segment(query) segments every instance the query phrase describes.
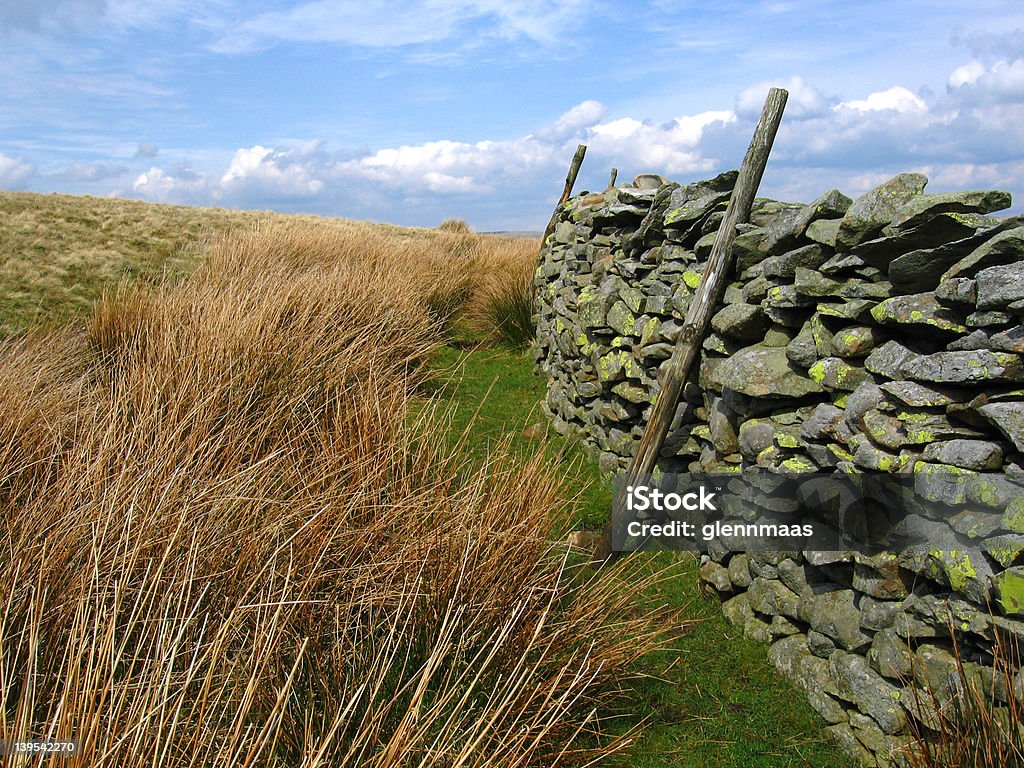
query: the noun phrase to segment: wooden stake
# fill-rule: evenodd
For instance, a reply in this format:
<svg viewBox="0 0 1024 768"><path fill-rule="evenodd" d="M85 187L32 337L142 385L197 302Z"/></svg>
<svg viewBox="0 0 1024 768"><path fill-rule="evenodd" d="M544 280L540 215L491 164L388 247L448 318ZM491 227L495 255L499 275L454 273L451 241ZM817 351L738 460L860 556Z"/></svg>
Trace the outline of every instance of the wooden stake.
<svg viewBox="0 0 1024 768"><path fill-rule="evenodd" d="M767 96L760 119L745 157L698 288L691 300L684 324L672 355L659 373L662 386L627 472L627 479L621 485L615 508L621 507L625 490L638 477L653 471L678 404L679 398L707 330L711 317L724 289L731 264L732 244L736 234L736 224L747 222L788 97L788 91L773 87ZM594 555L594 563L600 565L612 558L613 520L610 514Z"/></svg>
<svg viewBox="0 0 1024 768"><path fill-rule="evenodd" d="M560 199L553 212L542 239L542 247L554 230L555 226L558 208L568 199L570 195L583 161L587 146L581 143L576 150L568 171L563 192Z"/></svg>

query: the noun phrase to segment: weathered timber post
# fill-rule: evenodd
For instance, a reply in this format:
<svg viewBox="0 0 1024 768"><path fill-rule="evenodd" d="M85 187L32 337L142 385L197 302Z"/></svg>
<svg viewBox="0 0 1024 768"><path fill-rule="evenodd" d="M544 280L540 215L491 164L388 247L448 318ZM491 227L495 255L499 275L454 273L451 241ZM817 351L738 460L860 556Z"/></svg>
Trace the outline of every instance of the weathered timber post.
<svg viewBox="0 0 1024 768"><path fill-rule="evenodd" d="M617 178L618 169L614 167L611 170L608 184L607 189L612 189L615 185Z"/></svg>
<svg viewBox="0 0 1024 768"><path fill-rule="evenodd" d="M698 287L691 300L681 333L671 356L659 372L661 390L653 406L642 437L637 446L613 507L618 509L624 501L625 489L638 477L653 471L677 407L680 395L698 353L714 310L721 297L731 265L732 245L736 235L736 224L747 222L788 98L788 91L773 87L767 96L760 119L756 127ZM612 558L613 517L610 513L594 554L594 563L599 566Z"/></svg>
<svg viewBox="0 0 1024 768"><path fill-rule="evenodd" d="M569 197L571 193L584 158L586 150L586 145L580 143L576 150L570 165L566 179L564 189L560 199L556 205L542 238L542 247L554 230L558 209Z"/></svg>

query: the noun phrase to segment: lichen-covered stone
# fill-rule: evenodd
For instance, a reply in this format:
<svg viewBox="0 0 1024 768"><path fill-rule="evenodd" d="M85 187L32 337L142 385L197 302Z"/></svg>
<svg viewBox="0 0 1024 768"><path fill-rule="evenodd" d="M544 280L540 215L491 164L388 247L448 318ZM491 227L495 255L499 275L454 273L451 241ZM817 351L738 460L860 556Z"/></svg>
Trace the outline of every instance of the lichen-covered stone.
<svg viewBox="0 0 1024 768"><path fill-rule="evenodd" d="M827 246L831 248L835 248L839 229L841 223L841 219L819 219L811 223L807 228L805 232L805 237L814 242Z"/></svg>
<svg viewBox="0 0 1024 768"><path fill-rule="evenodd" d="M996 576L995 582L996 604L1005 615L1011 616L1024 615L1024 566L1017 566L1006 569Z"/></svg>
<svg viewBox="0 0 1024 768"><path fill-rule="evenodd" d="M900 256L916 250L931 248L953 241L969 238L979 231L993 226L999 221L993 218L974 214L945 213L930 219L911 229L894 232L883 231L883 236L873 240L866 241L853 248L852 253L859 256L869 264L882 270L888 272L893 261Z"/></svg>
<svg viewBox="0 0 1024 768"><path fill-rule="evenodd" d="M1005 568L1015 565L1024 555L1024 536L1017 534L1004 534L990 537L982 541L981 548L988 556Z"/></svg>
<svg viewBox="0 0 1024 768"><path fill-rule="evenodd" d="M1024 452L1024 402L1002 402L983 405L976 410L1010 440L1018 450Z"/></svg>
<svg viewBox="0 0 1024 768"><path fill-rule="evenodd" d="M1015 354L980 350L975 352L946 351L927 355L913 355L903 363L899 372L910 379L927 382L965 384L980 382L1001 383L1024 382L1024 365L1020 356Z"/></svg>
<svg viewBox="0 0 1024 768"><path fill-rule="evenodd" d="M870 644L872 638L860 630L860 614L855 604L856 595L852 590L836 590L816 595L810 602L807 614L809 623L812 629L835 640L838 645L847 650L857 650Z"/></svg>
<svg viewBox="0 0 1024 768"><path fill-rule="evenodd" d="M724 387L752 397L781 397L796 398L823 391L820 385L791 366L784 349L753 345L738 352L715 368L712 379L720 391Z"/></svg>
<svg viewBox="0 0 1024 768"><path fill-rule="evenodd" d="M792 280L798 267L814 269L826 261L827 257L821 246L816 244L810 244L785 253L765 259L762 263L763 275L768 278Z"/></svg>
<svg viewBox="0 0 1024 768"><path fill-rule="evenodd" d="M977 293L977 306L979 310L1003 308L1024 298L1024 260L998 266L989 267L978 272L976 277ZM1020 255L1024 258L1024 249Z"/></svg>
<svg viewBox="0 0 1024 768"><path fill-rule="evenodd" d="M913 326L924 327L931 330L954 334L966 333L967 329L962 323L962 318L956 311L940 305L932 292L912 295L894 297L881 302L871 310L872 317L878 322L884 325Z"/></svg>
<svg viewBox="0 0 1024 768"><path fill-rule="evenodd" d="M959 191L937 194L923 194L912 198L897 211L889 226L896 231L910 229L940 214L947 213L972 213L985 214L1005 209L1011 204L1011 195L1007 192L995 190L983 191Z"/></svg>
<svg viewBox="0 0 1024 768"><path fill-rule="evenodd" d="M936 286L934 293L937 301L941 304L959 309L969 310L975 308L977 301L977 292L976 281L970 278L952 278Z"/></svg>
<svg viewBox="0 0 1024 768"><path fill-rule="evenodd" d="M996 265L1002 265L1017 261L1024 252L1024 227L1017 226L1011 229L993 228L991 237L977 246L974 250L951 266L940 278L940 283L956 277L973 277L979 270Z"/></svg>
<svg viewBox="0 0 1024 768"><path fill-rule="evenodd" d="M842 358L854 358L865 357L877 346L885 340L885 333L876 327L868 326L851 326L834 333L832 340L832 350L835 355Z"/></svg>
<svg viewBox="0 0 1024 768"><path fill-rule="evenodd" d="M977 471L981 471L997 469L1002 466L1003 457L1002 450L999 444L991 441L963 439L953 439L948 441L934 442L926 446L922 458L926 461L940 463Z"/></svg>
<svg viewBox="0 0 1024 768"><path fill-rule="evenodd" d="M712 317L711 324L713 329L724 336L741 341L752 342L762 338L767 328L768 322L761 307L757 305L742 303L727 304Z"/></svg>
<svg viewBox="0 0 1024 768"><path fill-rule="evenodd" d="M886 731L902 727L901 702L924 700L919 685L947 680L950 660L943 654L951 622L961 637L970 675L994 681L997 673L982 663L996 629L1024 639L1024 509L1024 299L1014 284L1024 219L983 219L970 194L913 197L834 252L844 219L807 219L809 207L758 199L733 248L737 261L706 334L659 456L660 472L718 470L756 479L741 504L722 501L725 515L750 520L767 514L796 515L805 497L787 488L788 478L814 471L890 473L891 481L909 484L894 534L907 536L908 545L894 552L859 551L837 543L838 551L728 552L716 543L702 567L704 580L727 598L722 610L744 635L772 645L772 658L859 755L884 757L905 738ZM684 187L659 180L650 190L623 187L560 207L562 243L548 241L537 269L537 366L549 380L542 407L557 432L582 438L606 473L626 467L662 390L659 378L681 332L682 320L706 272L705 257L723 216L725 186L705 181ZM910 665L908 647L923 649ZM889 508L881 498L869 514Z"/></svg>
<svg viewBox="0 0 1024 768"><path fill-rule="evenodd" d="M848 251L857 245L873 237L889 224L900 208L912 198L922 193L927 183L927 176L915 173L906 173L897 176L863 195L854 202L842 219L837 236L836 245L840 250Z"/></svg>
<svg viewBox="0 0 1024 768"><path fill-rule="evenodd" d="M907 405L916 408L943 407L955 402L960 402L963 396L948 388L942 388L924 385L917 382L901 381L889 381L881 384L881 388L886 394Z"/></svg>
<svg viewBox="0 0 1024 768"><path fill-rule="evenodd" d="M879 725L885 733L894 734L901 732L906 724L906 714L900 702L899 689L884 679L880 674L870 667L866 659L862 656L844 651L836 651L829 660L831 677L835 680L839 696L857 705L859 709L872 717Z"/></svg>

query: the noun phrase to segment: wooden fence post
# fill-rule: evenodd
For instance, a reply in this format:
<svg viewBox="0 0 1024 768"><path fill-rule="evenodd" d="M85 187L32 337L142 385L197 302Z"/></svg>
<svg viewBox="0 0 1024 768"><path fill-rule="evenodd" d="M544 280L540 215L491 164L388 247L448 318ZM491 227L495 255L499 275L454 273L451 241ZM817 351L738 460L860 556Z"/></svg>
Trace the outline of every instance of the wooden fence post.
<svg viewBox="0 0 1024 768"><path fill-rule="evenodd" d="M772 88L767 96L763 110L741 168L699 285L691 300L681 333L671 356L660 371L661 390L652 408L642 437L636 448L613 508L621 507L626 488L639 476L653 471L677 407L680 395L698 353L714 310L721 297L731 265L732 244L736 234L736 224L747 222L789 94L785 89ZM599 566L613 557L613 518L610 513L594 554L594 563Z"/></svg>
<svg viewBox="0 0 1024 768"><path fill-rule="evenodd" d="M568 171L563 192L559 201L556 205L545 231L542 240L542 248L551 234L554 230L555 226L558 208L568 199L571 193L584 158L587 146L581 143L576 150Z"/></svg>

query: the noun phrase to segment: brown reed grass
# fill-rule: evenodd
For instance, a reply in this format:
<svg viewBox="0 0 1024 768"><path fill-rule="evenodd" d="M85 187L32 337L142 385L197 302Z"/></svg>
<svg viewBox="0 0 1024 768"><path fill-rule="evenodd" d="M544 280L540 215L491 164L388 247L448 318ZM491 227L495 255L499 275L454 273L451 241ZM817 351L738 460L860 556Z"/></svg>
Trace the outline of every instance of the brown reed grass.
<svg viewBox="0 0 1024 768"><path fill-rule="evenodd" d="M659 644L660 623L636 605L643 583L627 570L591 574L569 569L563 549L549 543L553 512L561 503L557 477L541 457L517 462L500 446L478 467L436 435L446 425L434 408L409 409L429 352L471 294L479 249L445 257L441 248L377 235L288 229L230 235L214 245L207 261L188 281L149 292L124 286L105 295L83 331L68 330L5 342L0 357L0 738L79 738L82 749L62 766L542 766L589 765L628 746L629 737L601 738L603 720L639 659ZM13 765L44 765L44 757L23 756Z"/></svg>

